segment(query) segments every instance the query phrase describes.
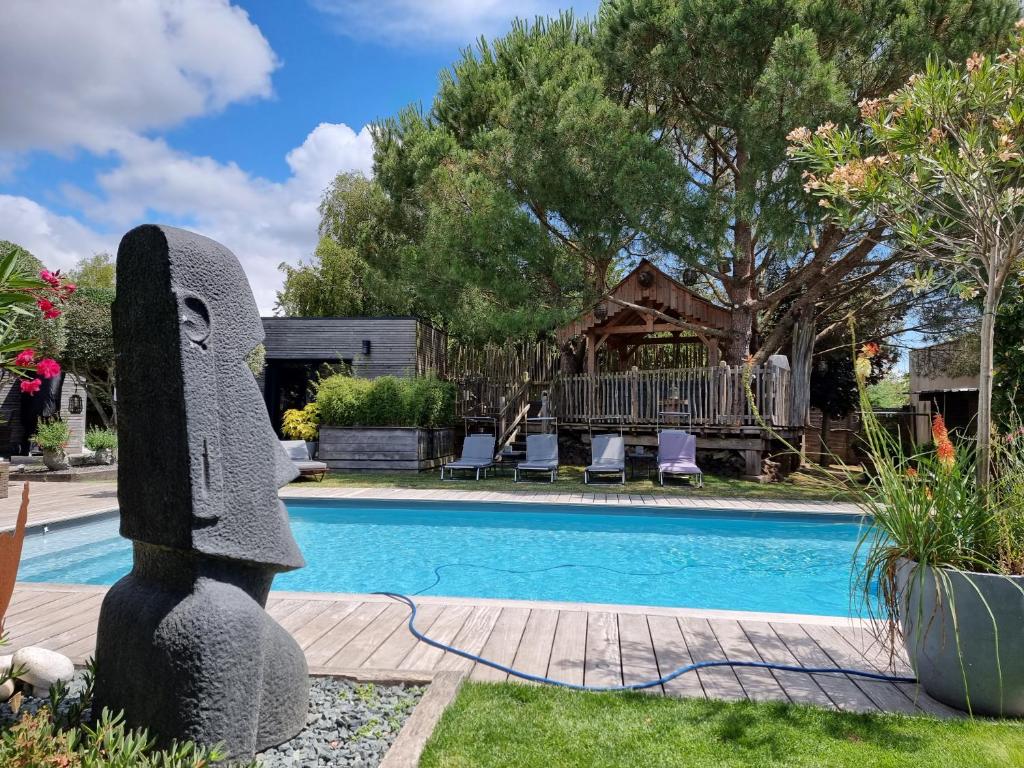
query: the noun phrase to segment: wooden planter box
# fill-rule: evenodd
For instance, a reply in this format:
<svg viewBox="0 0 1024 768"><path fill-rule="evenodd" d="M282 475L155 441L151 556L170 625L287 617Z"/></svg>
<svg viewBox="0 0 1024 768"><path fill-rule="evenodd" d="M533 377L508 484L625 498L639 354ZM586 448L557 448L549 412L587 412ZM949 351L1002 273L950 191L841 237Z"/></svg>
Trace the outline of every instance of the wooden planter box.
<svg viewBox="0 0 1024 768"><path fill-rule="evenodd" d="M326 462L331 469L393 471L398 470L417 471L436 468L454 457L454 432L452 428L432 429L397 427L337 427L321 426L319 433L319 460Z"/></svg>

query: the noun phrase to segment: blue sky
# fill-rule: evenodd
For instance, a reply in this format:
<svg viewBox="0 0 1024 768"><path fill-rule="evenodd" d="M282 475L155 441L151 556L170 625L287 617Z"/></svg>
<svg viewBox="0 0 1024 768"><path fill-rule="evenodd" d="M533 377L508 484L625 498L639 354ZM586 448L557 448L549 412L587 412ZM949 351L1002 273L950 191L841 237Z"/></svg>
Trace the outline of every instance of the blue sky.
<svg viewBox="0 0 1024 768"><path fill-rule="evenodd" d="M412 102L431 103L439 72L480 36L501 34L514 16L531 17L570 8L583 15L594 13L599 0L155 0L69 2L65 0L5 0L0 35L0 238L22 243L52 268L69 268L81 257L102 250L113 252L122 233L145 220L188 226L221 241L236 252L246 269L261 309L269 314L280 282L279 263L307 259L315 244L318 196L333 176L344 169L370 173L372 145L364 126Z"/></svg>

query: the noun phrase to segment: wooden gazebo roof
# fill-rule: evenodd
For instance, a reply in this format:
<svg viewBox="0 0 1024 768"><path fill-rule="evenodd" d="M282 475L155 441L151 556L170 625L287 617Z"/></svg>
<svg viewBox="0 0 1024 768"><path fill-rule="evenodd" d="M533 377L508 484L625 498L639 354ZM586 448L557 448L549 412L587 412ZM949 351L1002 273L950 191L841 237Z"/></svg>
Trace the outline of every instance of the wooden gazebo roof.
<svg viewBox="0 0 1024 768"><path fill-rule="evenodd" d="M719 337L726 335L730 327L730 311L697 294L671 277L648 260L643 259L634 269L586 312L555 332L560 344L580 336L604 336L608 335L642 337L650 333L689 331L691 335Z"/></svg>

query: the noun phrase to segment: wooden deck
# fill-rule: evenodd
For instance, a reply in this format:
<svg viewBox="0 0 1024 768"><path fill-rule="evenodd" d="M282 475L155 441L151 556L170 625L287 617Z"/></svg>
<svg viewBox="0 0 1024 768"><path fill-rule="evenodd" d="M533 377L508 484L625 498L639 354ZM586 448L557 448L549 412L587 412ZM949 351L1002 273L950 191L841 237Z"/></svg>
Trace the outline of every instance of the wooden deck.
<svg viewBox="0 0 1024 768"><path fill-rule="evenodd" d="M530 673L586 685L617 685L657 678L686 663L714 659L759 660L809 667L844 667L909 675L905 660L898 658L893 671L861 621L805 616L631 606L430 597L422 597L416 626L431 637ZM371 680L428 680L440 670L462 671L475 680L504 680L505 674L417 641L407 629L408 607L383 596L273 592L267 609L301 643L312 670ZM750 669L713 668L677 678L655 692L671 695L799 702L852 711L877 711L960 716L909 685L863 680L841 675L818 675ZM94 651L97 618L105 587L19 583L5 621L12 648L35 644L64 653L81 665ZM813 514L855 513L850 505L611 494L523 492L514 494L481 490L423 490L332 488L304 484L283 489L282 496L293 498L339 498L602 504L798 512ZM29 524L39 526L100 514L116 507L116 487L106 483L33 484ZM12 526L20 485L12 484L10 499L0 501L0 529Z"/></svg>
<svg viewBox="0 0 1024 768"><path fill-rule="evenodd" d="M715 659L760 660L799 666L854 668L887 672L889 664L861 623L804 617L717 613L675 609L421 597L416 627L436 639L527 672L579 684L613 686L657 678L686 663ZM407 631L408 607L388 598L370 595L336 595L274 592L267 609L301 644L312 670L370 680L429 680L437 671L463 671L473 680L505 681L503 673L419 642ZM907 685L857 679L843 675L819 675L751 669L713 668L682 676L656 689L656 693L691 697L788 701L859 712L886 711L947 717L960 715ZM94 652L97 615L105 587L20 584L17 588L6 620L12 648L35 644L63 653L81 665ZM906 663L899 659L895 672L908 675Z"/></svg>

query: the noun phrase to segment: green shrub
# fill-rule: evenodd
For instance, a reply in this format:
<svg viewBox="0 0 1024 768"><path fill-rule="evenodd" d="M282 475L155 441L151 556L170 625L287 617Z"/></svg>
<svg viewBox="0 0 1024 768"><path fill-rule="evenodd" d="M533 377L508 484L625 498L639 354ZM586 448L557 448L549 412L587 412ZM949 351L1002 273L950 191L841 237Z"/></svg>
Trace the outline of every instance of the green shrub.
<svg viewBox="0 0 1024 768"><path fill-rule="evenodd" d="M85 447L93 451L104 449L116 449L118 443L116 431L108 428L92 427L87 430L84 439Z"/></svg>
<svg viewBox="0 0 1024 768"><path fill-rule="evenodd" d="M292 440L316 441L318 437L320 418L320 407L316 402L308 404L301 409L289 409L284 412L282 422L282 432L285 437Z"/></svg>
<svg viewBox="0 0 1024 768"><path fill-rule="evenodd" d="M432 377L407 379L385 376L372 381L342 376L332 376L321 381L318 388L317 404L320 408L322 424L337 426L441 427L451 425L454 420L455 386Z"/></svg>
<svg viewBox="0 0 1024 768"><path fill-rule="evenodd" d="M68 422L62 419L54 419L39 422L36 431L32 438L41 449L52 451L64 450L70 441L70 428Z"/></svg>

